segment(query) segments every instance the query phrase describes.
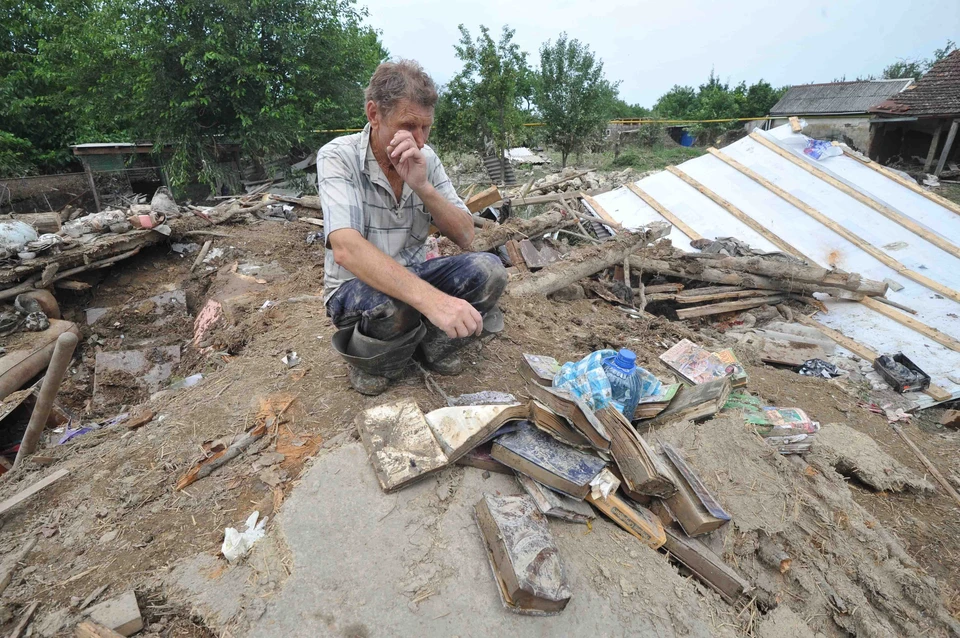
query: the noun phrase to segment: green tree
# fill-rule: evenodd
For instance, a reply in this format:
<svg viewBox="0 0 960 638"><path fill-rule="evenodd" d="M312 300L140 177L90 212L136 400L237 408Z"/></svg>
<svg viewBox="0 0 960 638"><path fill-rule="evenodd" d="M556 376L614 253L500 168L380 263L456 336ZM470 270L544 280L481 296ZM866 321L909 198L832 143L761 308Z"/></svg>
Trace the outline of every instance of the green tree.
<svg viewBox="0 0 960 638"><path fill-rule="evenodd" d="M697 90L692 87L676 85L658 99L653 109L657 117L675 119L693 119L699 107Z"/></svg>
<svg viewBox="0 0 960 638"><path fill-rule="evenodd" d="M165 166L175 185L198 180L213 185L216 181L216 146L225 142L239 142L244 154L255 159L288 152L294 147L316 143L306 131L363 121L362 90L376 65L386 57L377 33L365 24L366 13L347 0L28 0L23 5L5 7L0 38L0 95L12 98L14 118L0 117L0 129L29 141L36 152L63 153L67 142L149 140L173 152ZM6 122L30 122L34 128L48 131L46 140L26 137ZM1 99L0 109L11 110L10 101Z"/></svg>
<svg viewBox="0 0 960 638"><path fill-rule="evenodd" d="M460 24L461 40L454 47L457 56L463 63L462 69L443 89L437 111L437 134L440 142L461 148L469 147L486 152L490 146L504 167L504 151L508 146L508 141L520 135L529 110L529 103L532 92L532 75L527 63L526 55L513 40L515 32L507 26L503 27L499 41L494 41L488 28L481 25L475 41L465 26Z"/></svg>
<svg viewBox="0 0 960 638"><path fill-rule="evenodd" d="M638 119L651 117L651 110L638 104L630 104L616 96L612 101L610 117L616 119Z"/></svg>
<svg viewBox="0 0 960 638"><path fill-rule="evenodd" d="M549 40L542 46L540 52L540 67L535 86L535 103L545 127L548 139L561 153L562 167L566 166L567 158L571 152L581 152L586 142L604 129L611 114L617 87L604 78L603 63L595 57L588 47L577 40L569 40L564 32L553 45Z"/></svg>
<svg viewBox="0 0 960 638"><path fill-rule="evenodd" d="M955 42L948 39L944 47L935 49L931 58L903 59L897 61L885 67L881 75L882 79L890 79L909 78L918 79L927 72L935 63L944 58L957 48Z"/></svg>

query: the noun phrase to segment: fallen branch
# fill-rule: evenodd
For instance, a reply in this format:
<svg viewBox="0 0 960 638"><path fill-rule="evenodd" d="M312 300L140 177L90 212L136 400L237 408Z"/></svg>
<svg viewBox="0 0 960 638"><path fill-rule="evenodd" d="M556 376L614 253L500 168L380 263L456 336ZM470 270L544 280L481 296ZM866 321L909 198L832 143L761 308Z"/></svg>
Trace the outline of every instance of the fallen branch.
<svg viewBox="0 0 960 638"><path fill-rule="evenodd" d="M570 252L564 261L557 262L510 284L507 292L512 296L547 295L609 267L620 263L640 247L665 236L669 233L670 225L664 222L656 222L637 233L623 233L601 245L584 247Z"/></svg>

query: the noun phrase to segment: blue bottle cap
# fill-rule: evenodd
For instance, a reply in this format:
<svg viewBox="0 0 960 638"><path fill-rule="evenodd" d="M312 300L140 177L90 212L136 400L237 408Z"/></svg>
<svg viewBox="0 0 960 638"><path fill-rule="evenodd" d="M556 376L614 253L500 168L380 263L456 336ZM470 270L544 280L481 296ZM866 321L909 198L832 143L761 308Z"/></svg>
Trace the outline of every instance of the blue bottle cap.
<svg viewBox="0 0 960 638"><path fill-rule="evenodd" d="M625 370L630 370L636 367L636 356L634 352L628 349L621 349L617 354L615 361L615 365Z"/></svg>

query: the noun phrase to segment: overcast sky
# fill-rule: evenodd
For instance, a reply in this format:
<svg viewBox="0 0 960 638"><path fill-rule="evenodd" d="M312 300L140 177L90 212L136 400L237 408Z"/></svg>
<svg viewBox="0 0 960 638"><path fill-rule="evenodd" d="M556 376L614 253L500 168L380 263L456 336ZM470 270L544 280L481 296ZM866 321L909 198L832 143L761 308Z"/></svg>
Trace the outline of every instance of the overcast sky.
<svg viewBox="0 0 960 638"><path fill-rule="evenodd" d="M949 38L960 42L960 0L819 0L727 2L720 0L673 0L654 2L618 0L357 0L369 8L371 24L382 32L382 40L392 56L417 59L440 84L450 80L461 67L452 47L459 38L457 27L462 22L475 36L479 24L487 25L498 38L503 23L516 30L515 39L536 66L540 44L564 31L587 44L602 58L608 79L621 81L620 94L625 101L650 106L675 84L696 86L705 81L712 66L723 81L752 83L762 78L777 86L814 82L830 82L845 75L849 80L868 73L879 74L886 65L900 58L928 57Z"/></svg>

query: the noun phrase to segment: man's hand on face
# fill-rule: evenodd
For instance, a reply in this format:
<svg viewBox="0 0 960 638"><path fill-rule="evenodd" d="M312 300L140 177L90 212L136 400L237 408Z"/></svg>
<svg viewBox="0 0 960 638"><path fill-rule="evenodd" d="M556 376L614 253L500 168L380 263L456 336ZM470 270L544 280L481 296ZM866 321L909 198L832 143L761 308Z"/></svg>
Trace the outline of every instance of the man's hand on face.
<svg viewBox="0 0 960 638"><path fill-rule="evenodd" d="M399 129L387 147L388 156L395 169L403 180L416 193L427 184L427 163L411 132Z"/></svg>
<svg viewBox="0 0 960 638"><path fill-rule="evenodd" d="M479 312L468 302L462 299L440 293L438 299L424 313L428 320L446 333L449 338L461 338L473 335L479 336L483 328L483 321Z"/></svg>

